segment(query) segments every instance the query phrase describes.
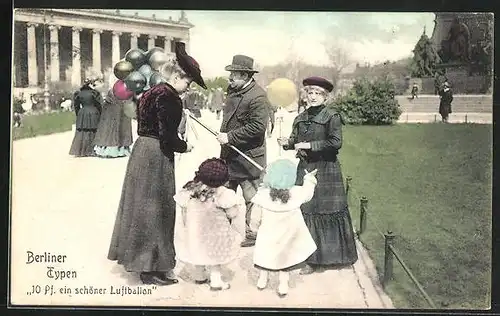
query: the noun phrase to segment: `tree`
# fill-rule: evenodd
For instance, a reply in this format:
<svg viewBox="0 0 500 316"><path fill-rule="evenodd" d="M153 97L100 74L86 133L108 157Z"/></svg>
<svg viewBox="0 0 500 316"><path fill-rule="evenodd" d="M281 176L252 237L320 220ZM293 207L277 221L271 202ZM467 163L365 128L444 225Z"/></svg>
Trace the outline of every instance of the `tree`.
<svg viewBox="0 0 500 316"><path fill-rule="evenodd" d="M339 78L341 71L348 66L353 63L353 61L350 56L348 51L343 47L343 45L332 37L323 43L324 48L329 60L329 68L331 68L332 72L330 79L331 79L334 85L336 85L336 83Z"/></svg>
<svg viewBox="0 0 500 316"><path fill-rule="evenodd" d="M425 32L425 27L422 34L413 51L414 56L410 65L411 75L414 77L433 77L436 72L436 67L441 61L439 56L433 44Z"/></svg>

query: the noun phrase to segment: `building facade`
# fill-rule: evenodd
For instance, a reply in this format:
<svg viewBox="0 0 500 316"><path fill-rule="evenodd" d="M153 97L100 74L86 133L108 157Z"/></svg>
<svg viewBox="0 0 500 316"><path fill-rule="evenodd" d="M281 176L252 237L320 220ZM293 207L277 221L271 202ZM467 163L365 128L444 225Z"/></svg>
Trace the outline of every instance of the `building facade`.
<svg viewBox="0 0 500 316"><path fill-rule="evenodd" d="M187 19L183 11L178 20L168 19L159 19L154 16L144 17L137 15L125 15L116 10L114 14L103 10L51 9L14 9L14 23L12 73L14 89L40 92L46 83L68 82L73 86L80 86L85 77L92 73L102 75L110 71L115 63L122 59L127 51L132 48L139 48L145 51L153 47L163 47L167 53L173 54L174 42L179 41L186 42L186 48L189 53L189 31L193 26Z"/></svg>

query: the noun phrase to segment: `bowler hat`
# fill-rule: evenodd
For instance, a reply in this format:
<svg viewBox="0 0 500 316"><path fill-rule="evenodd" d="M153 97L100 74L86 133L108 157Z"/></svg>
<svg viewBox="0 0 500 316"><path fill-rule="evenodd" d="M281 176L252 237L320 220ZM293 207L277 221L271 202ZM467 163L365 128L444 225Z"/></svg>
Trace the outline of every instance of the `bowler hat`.
<svg viewBox="0 0 500 316"><path fill-rule="evenodd" d="M254 69L253 68L254 61L253 58L243 55L236 55L234 56L233 57L232 64L225 67L226 72L227 71L241 71L245 72L258 73L258 71Z"/></svg>
<svg viewBox="0 0 500 316"><path fill-rule="evenodd" d="M329 81L323 78L319 77L309 77L303 80L303 85L306 86L318 86L323 88L329 92L331 92L333 89L333 84Z"/></svg>
<svg viewBox="0 0 500 316"><path fill-rule="evenodd" d="M201 71L198 62L192 57L187 54L185 50L185 43L181 42L176 42L175 49L176 59L179 65L186 73L189 76L200 86L205 89L207 88L201 75Z"/></svg>

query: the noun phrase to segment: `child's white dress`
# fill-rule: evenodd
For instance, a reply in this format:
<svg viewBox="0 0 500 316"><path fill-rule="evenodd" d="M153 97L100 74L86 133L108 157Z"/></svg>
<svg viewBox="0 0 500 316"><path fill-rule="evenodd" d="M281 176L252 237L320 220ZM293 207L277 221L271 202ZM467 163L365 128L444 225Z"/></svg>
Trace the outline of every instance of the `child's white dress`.
<svg viewBox="0 0 500 316"><path fill-rule="evenodd" d="M194 265L200 265L204 266L226 264L237 258L240 248L240 244L245 234L245 201L233 191L224 187L218 187L213 198L203 202L190 197L190 191L182 190L173 197L179 207L177 211L174 242L176 253L176 258L180 261Z"/></svg>
<svg viewBox="0 0 500 316"><path fill-rule="evenodd" d="M260 221L254 252L254 264L263 268L273 270L279 270L291 267L304 261L312 254L314 253L317 247L304 221L300 208L302 204L307 202L313 197L316 179L305 177L303 186L295 186L290 189L290 200L284 205L279 199L272 201L269 188L260 188L252 200L252 202L261 208L254 208L256 214L252 214L252 222ZM258 209L262 211L258 214Z"/></svg>

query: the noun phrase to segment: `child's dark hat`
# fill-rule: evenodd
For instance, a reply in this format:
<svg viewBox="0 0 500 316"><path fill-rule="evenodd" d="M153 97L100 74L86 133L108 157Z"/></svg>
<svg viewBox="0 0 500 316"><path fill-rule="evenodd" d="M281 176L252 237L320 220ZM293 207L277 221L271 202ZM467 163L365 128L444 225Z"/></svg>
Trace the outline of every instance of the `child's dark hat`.
<svg viewBox="0 0 500 316"><path fill-rule="evenodd" d="M221 186L228 181L229 177L229 173L227 165L224 160L217 158L210 158L201 163L198 170L195 174L195 180L199 181L208 186L215 188Z"/></svg>

